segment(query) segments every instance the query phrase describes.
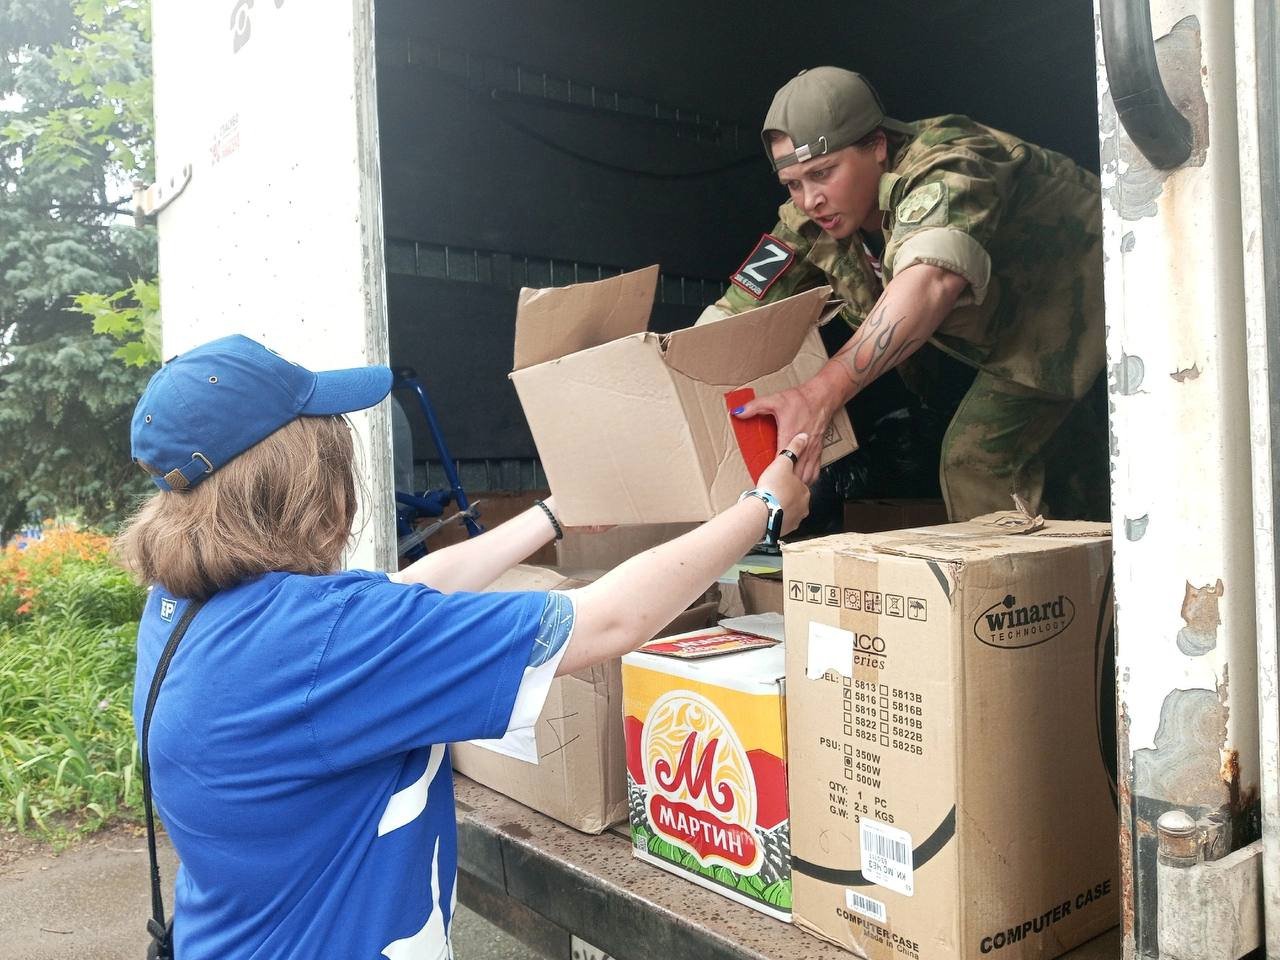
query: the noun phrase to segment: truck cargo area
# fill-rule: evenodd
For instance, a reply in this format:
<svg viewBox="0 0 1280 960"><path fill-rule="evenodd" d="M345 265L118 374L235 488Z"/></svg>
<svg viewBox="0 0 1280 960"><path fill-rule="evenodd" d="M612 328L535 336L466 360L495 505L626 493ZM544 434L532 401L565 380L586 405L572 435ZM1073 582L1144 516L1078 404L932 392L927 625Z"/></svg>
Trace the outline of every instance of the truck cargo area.
<svg viewBox="0 0 1280 960"><path fill-rule="evenodd" d="M826 1L783 6L718 2L691 5L662 0L641 3L427 4L380 0L375 5L378 109L391 362L416 368L432 389L443 429L469 490L534 488L545 483L509 374L517 290L591 280L656 263L662 268L653 326L668 331L688 324L723 291L727 277L773 224L784 194L762 156L758 129L774 90L801 69L830 62L863 72L876 84L890 116L908 120L956 111L1064 153L1092 171L1098 166L1092 6L1081 0L1031 4L1002 0L977 6L954 0L911 0L877 8ZM428 463L436 456L424 427L414 422L419 480L440 481ZM892 394L864 401L886 408L896 402Z"/></svg>

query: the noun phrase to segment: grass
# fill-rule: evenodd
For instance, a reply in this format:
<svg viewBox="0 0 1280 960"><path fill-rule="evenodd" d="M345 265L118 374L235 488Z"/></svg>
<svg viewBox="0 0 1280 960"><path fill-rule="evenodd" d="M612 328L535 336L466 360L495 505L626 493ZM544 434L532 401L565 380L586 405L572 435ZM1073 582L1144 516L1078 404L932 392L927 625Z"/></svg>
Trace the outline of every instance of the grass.
<svg viewBox="0 0 1280 960"><path fill-rule="evenodd" d="M81 531L50 530L44 539L19 552L13 545L0 552L0 826L57 839L91 831L120 816L137 818L141 804L138 758L130 709L136 629L144 595L110 559L106 538Z"/></svg>

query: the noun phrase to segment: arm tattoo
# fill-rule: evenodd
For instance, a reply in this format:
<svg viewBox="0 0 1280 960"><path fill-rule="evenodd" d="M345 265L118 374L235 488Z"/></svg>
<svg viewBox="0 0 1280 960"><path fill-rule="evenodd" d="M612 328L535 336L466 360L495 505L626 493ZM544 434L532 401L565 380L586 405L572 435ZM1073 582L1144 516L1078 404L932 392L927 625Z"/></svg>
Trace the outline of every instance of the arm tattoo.
<svg viewBox="0 0 1280 960"><path fill-rule="evenodd" d="M896 341L906 317L900 316L891 320L884 304L873 311L855 333L842 364L848 373L856 392L899 363L914 351L923 341L918 339L903 339Z"/></svg>

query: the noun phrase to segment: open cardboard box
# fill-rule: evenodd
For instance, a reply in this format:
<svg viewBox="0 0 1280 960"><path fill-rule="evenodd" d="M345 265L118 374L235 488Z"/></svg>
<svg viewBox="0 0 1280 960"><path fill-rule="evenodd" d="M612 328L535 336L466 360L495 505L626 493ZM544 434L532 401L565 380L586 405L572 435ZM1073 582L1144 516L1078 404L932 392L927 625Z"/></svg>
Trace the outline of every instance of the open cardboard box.
<svg viewBox="0 0 1280 960"><path fill-rule="evenodd" d="M494 749L495 741L456 743L451 746L451 762L456 771L569 826L588 833L599 833L628 816L620 661L615 659L554 679L535 730L538 763L530 763ZM521 563L505 573L489 587L489 591L568 590L593 581L601 571L567 572ZM659 632L660 636L681 633L712 625L717 617L718 595L711 591Z"/></svg>
<svg viewBox="0 0 1280 960"><path fill-rule="evenodd" d="M749 386L759 397L798 385L816 374L827 359L818 331L831 288L822 287L718 321L661 336L647 330L659 270L654 266L604 280L555 288L522 290L517 308L513 381L565 525L665 523L706 520L734 503L753 483L739 448L725 394ZM857 449L848 418L842 409L822 440L824 465Z"/></svg>

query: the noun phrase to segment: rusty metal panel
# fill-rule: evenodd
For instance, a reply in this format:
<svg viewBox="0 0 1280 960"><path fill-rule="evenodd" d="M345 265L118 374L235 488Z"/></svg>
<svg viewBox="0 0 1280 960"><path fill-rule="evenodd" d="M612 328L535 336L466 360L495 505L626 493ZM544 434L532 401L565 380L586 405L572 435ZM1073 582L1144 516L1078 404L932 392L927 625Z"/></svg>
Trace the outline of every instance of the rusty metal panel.
<svg viewBox="0 0 1280 960"><path fill-rule="evenodd" d="M1099 106L1115 552L1124 950L1126 958L1158 955L1157 819L1169 810L1183 810L1193 821L1212 822L1225 854L1258 836L1258 751L1250 461L1236 126L1234 34L1230 6L1181 0L1154 0L1151 11L1161 72L1173 103L1192 125L1194 143L1190 160L1172 171L1155 170L1137 151L1117 124L1098 40Z"/></svg>

